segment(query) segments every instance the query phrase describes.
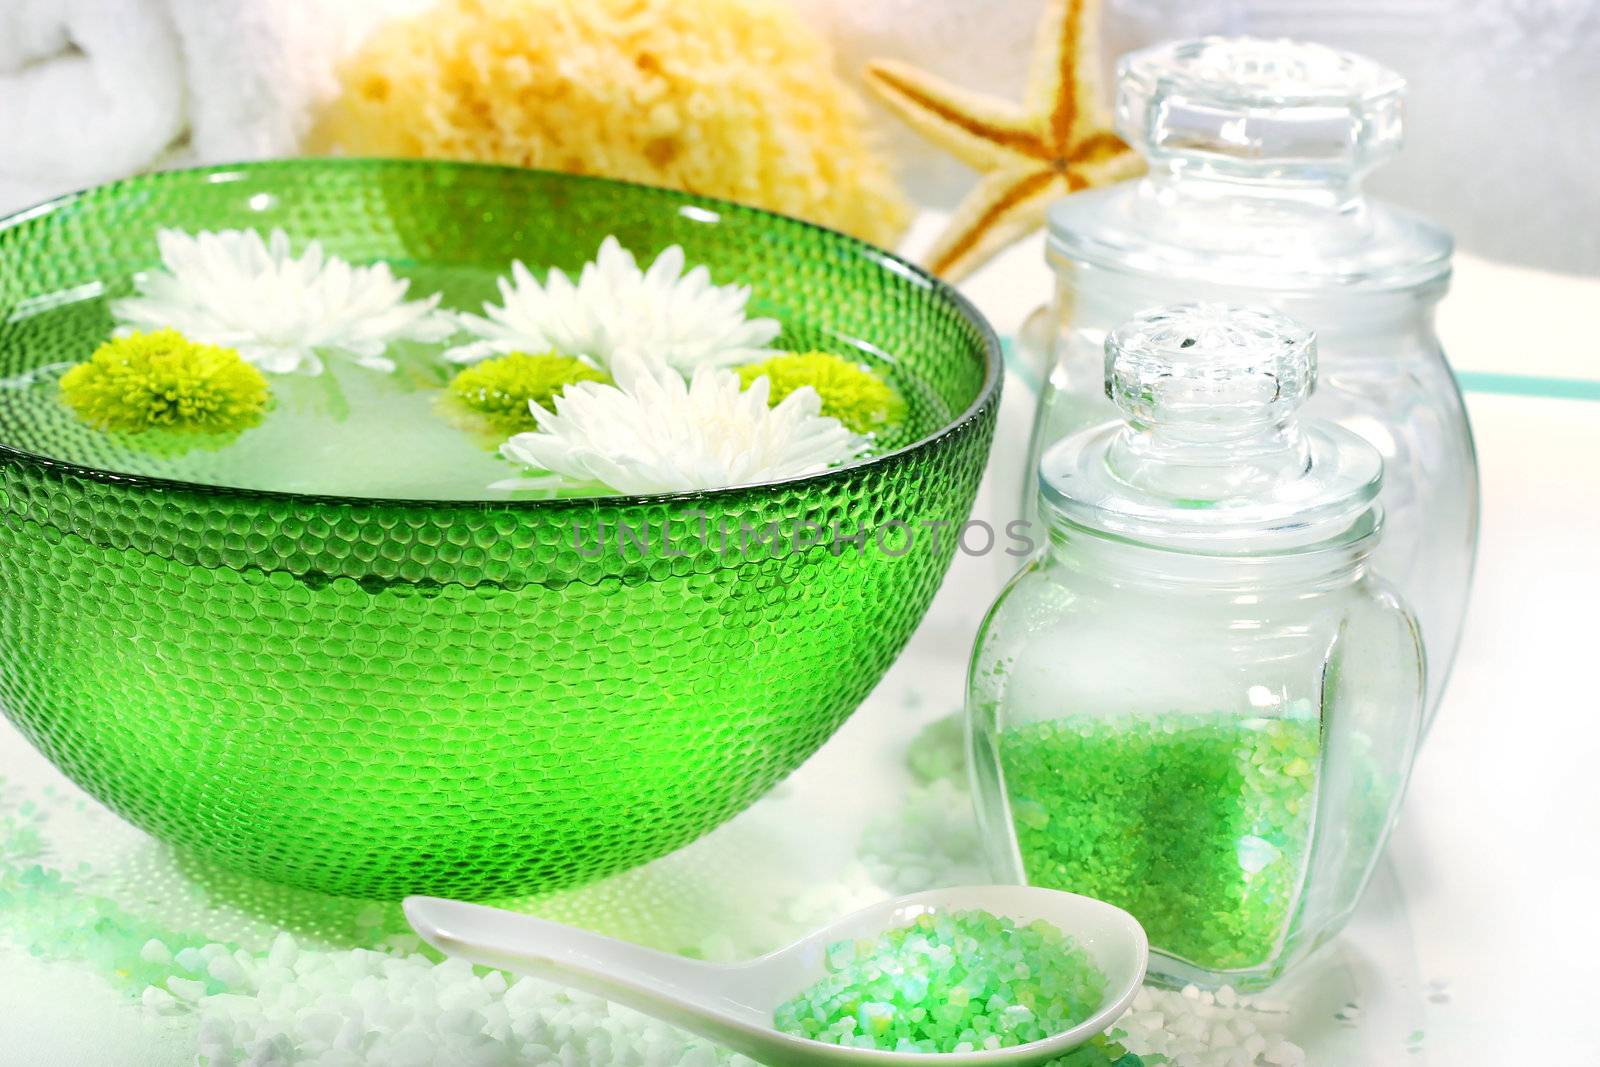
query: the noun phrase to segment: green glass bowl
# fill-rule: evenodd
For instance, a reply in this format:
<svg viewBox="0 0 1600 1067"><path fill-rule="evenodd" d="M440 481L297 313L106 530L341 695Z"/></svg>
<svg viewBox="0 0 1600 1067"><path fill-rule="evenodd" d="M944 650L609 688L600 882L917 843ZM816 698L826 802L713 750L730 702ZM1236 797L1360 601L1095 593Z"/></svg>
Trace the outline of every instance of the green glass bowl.
<svg viewBox="0 0 1600 1067"><path fill-rule="evenodd" d="M962 297L916 268L857 240L761 211L643 186L512 168L418 161L304 160L158 173L71 195L0 222L0 383L22 382L34 369L82 359L113 329L106 302L131 291L131 275L156 265L155 228L280 228L354 260L388 259L400 271L581 265L609 232L643 256L676 242L720 280L751 284L754 309L786 323L780 344L886 353L911 402L906 434L891 452L822 475L698 494L533 502L406 501L297 495L215 487L59 461L58 434L87 432L67 420L39 420L0 387L0 702L21 731L76 783L145 831L237 871L337 894L388 899L415 892L479 898L573 886L677 849L749 805L818 749L869 692L908 640L944 575L975 494L992 435L1001 377L995 336ZM447 304L473 309L493 292L447 292Z"/></svg>

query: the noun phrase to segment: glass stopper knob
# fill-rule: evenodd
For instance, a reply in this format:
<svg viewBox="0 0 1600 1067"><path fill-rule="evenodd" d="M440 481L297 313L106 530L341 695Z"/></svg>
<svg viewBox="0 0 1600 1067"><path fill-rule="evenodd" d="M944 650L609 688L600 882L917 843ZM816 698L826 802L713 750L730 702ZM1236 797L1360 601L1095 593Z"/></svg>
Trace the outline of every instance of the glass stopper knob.
<svg viewBox="0 0 1600 1067"><path fill-rule="evenodd" d="M1240 37L1208 37L1164 44L1132 53L1119 61L1116 118L1118 132L1153 160L1188 160L1203 169L1249 176L1319 178L1364 172L1393 156L1401 144L1404 78L1368 58L1307 42Z"/></svg>
<svg viewBox="0 0 1600 1067"><path fill-rule="evenodd" d="M1149 309L1122 324L1106 338L1106 391L1133 428L1180 440L1220 442L1248 438L1286 423L1315 387L1316 349L1314 332L1276 311L1214 303L1189 303Z"/></svg>

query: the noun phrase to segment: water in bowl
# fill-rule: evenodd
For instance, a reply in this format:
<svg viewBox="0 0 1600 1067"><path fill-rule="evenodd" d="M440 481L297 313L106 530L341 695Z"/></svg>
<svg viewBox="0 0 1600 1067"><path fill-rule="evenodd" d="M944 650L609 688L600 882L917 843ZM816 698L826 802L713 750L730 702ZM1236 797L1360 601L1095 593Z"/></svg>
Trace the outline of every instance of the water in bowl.
<svg viewBox="0 0 1600 1067"><path fill-rule="evenodd" d="M109 309L111 296L130 292L131 284L85 286L20 307L0 333L0 366L31 368L0 379L0 445L96 469L229 487L306 494L402 499L519 499L558 495L592 495L593 490L545 492L489 488L521 471L496 453L497 441L454 417L440 401L454 368L441 357L446 345L399 343L386 353L399 365L388 374L355 366L335 353L325 353L323 375L269 375L273 404L257 426L225 439L190 436L174 449L170 438L102 432L82 423L60 398L59 379L72 365L88 358L115 328ZM786 350L827 349L872 366L906 397L912 415L874 440L872 452L891 451L944 424L952 414L930 387L898 372L893 358L871 346L763 307L750 312L779 318L785 329L772 346ZM494 270L391 263L397 274L410 278L412 295L442 292L444 307L475 311L496 294Z"/></svg>

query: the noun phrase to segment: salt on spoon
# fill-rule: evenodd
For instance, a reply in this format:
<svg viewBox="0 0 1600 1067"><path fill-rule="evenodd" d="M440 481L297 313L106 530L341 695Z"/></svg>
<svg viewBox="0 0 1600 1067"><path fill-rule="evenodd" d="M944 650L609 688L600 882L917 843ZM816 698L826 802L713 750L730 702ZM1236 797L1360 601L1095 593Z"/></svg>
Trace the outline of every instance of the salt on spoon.
<svg viewBox="0 0 1600 1067"><path fill-rule="evenodd" d="M1131 915L1105 902L1053 890L1015 885L935 890L889 900L854 913L774 953L744 963L721 965L675 956L556 923L484 906L428 897L406 898L405 915L418 934L437 950L475 963L557 981L645 1012L774 1067L809 1067L813 1065L988 1067L1044 1064L1071 1051L1114 1024L1131 1004L1141 986L1149 959L1145 932ZM827 948L840 942L867 939L911 924L922 916L982 911L1024 925L1040 919L1060 930L1087 954L1106 980L1099 1005L1078 1025L1034 1042L999 1049L941 1053L903 1052L835 1045L775 1030L774 1011L827 975Z"/></svg>

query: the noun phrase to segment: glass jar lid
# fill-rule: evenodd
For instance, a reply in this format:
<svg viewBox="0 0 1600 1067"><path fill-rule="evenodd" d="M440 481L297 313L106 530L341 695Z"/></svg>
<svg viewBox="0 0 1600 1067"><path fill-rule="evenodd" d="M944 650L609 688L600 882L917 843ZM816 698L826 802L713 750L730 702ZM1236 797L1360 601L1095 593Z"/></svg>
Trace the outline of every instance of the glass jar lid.
<svg viewBox="0 0 1600 1067"><path fill-rule="evenodd" d="M1370 201L1360 191L1361 178L1397 153L1403 141L1404 78L1366 57L1307 42L1240 37L1207 37L1159 45L1126 55L1118 64L1116 123L1119 134L1151 163L1145 179L1063 197L1049 211L1049 257L1056 263L1079 261L1147 275L1276 291L1330 289L1386 290L1425 284L1447 276L1454 243L1446 232L1419 216Z"/></svg>
<svg viewBox="0 0 1600 1067"><path fill-rule="evenodd" d="M1330 423L1299 420L1296 412L1316 387L1316 349L1314 333L1279 312L1221 304L1180 304L1141 312L1106 337L1106 390L1124 419L1072 435L1046 451L1040 465L1041 494L1047 509L1078 525L1159 546L1229 554L1251 554L1303 547L1341 536L1374 508L1382 477L1382 457L1365 439Z"/></svg>
<svg viewBox="0 0 1600 1067"><path fill-rule="evenodd" d="M1241 37L1208 37L1162 45L1129 54L1119 65L1116 116L1117 131L1132 144L1142 145L1149 159L1180 158L1203 168L1261 178L1314 178L1363 172L1391 158L1401 146L1404 78L1367 58L1314 43Z"/></svg>

